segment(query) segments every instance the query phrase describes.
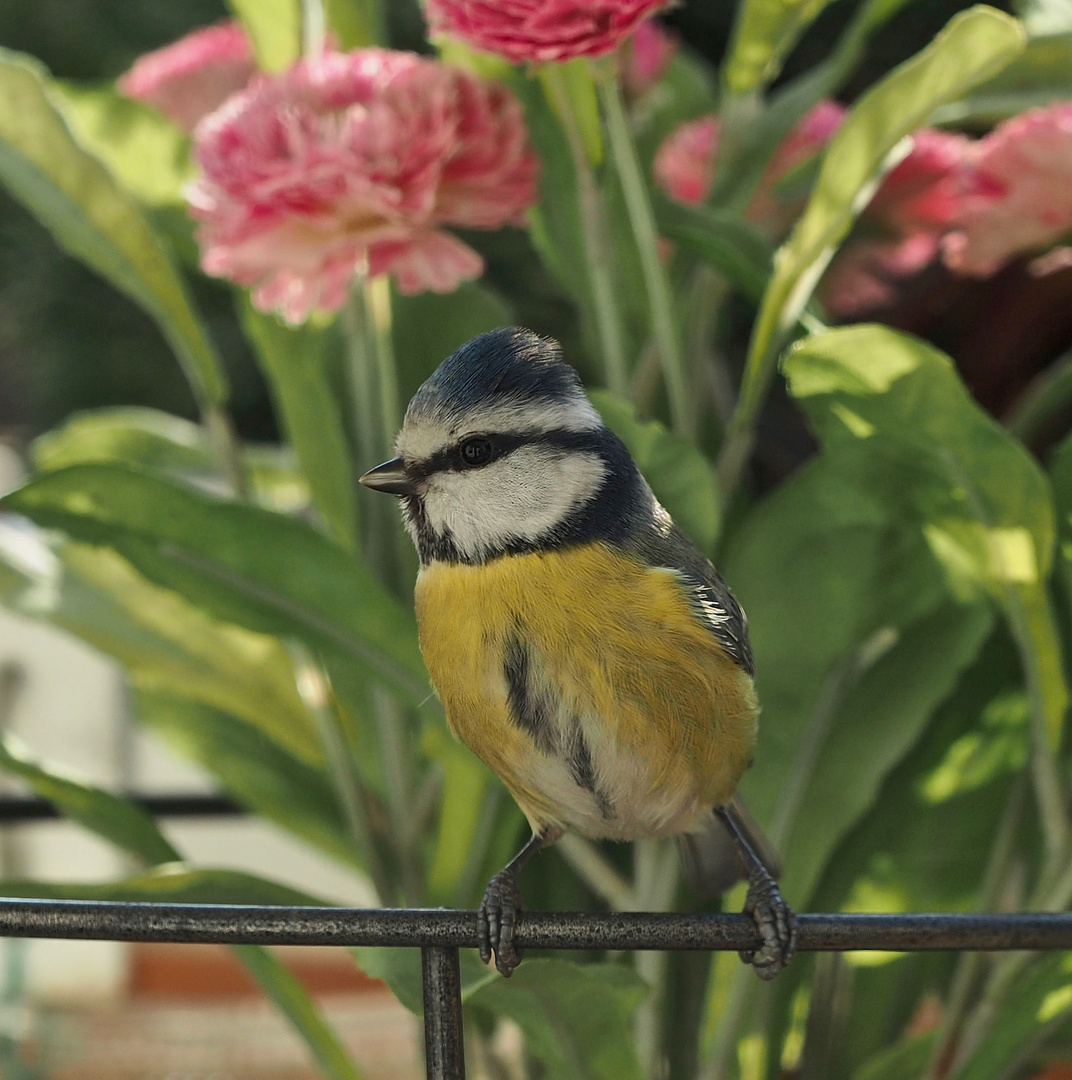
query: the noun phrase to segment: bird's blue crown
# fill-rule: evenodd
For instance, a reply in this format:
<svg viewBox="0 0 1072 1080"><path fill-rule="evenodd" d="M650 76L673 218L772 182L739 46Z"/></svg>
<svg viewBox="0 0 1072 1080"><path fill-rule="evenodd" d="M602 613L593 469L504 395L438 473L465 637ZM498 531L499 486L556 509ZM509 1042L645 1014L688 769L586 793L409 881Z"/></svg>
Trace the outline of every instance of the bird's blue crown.
<svg viewBox="0 0 1072 1080"><path fill-rule="evenodd" d="M417 392L410 404L409 416L466 412L490 401L551 402L570 400L584 393L575 369L561 359L561 350L556 342L542 338L531 331L520 327L504 327L473 338L444 360Z"/></svg>

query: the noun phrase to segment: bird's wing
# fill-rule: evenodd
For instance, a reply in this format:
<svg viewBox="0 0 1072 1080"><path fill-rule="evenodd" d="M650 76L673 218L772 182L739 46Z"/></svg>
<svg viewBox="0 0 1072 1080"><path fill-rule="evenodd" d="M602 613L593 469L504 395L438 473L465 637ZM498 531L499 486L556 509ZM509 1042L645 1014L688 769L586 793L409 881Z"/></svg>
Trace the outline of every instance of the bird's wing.
<svg viewBox="0 0 1072 1080"><path fill-rule="evenodd" d="M695 546L688 536L675 525L652 498L657 514L633 535L632 542L638 555L650 565L663 567L676 572L697 618L709 629L729 656L748 674L754 678L755 668L748 636L746 615L724 580L712 564Z"/></svg>
<svg viewBox="0 0 1072 1080"><path fill-rule="evenodd" d="M699 574L694 566L678 569L694 611L700 620L710 629L728 655L751 676L755 676L755 667L747 631L747 619L743 610L722 578L711 564L707 564L699 570L707 571Z"/></svg>

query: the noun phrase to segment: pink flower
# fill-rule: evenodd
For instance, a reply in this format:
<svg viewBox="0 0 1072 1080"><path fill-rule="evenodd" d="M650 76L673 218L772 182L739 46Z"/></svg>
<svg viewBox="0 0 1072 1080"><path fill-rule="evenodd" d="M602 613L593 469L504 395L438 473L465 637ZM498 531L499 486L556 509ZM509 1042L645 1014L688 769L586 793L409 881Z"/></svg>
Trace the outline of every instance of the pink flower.
<svg viewBox="0 0 1072 1080"><path fill-rule="evenodd" d="M939 254L942 237L961 213L966 185L972 182L965 166L973 144L969 138L928 128L914 132L912 150L887 176L862 214L853 239L840 251L824 277L818 296L831 315L843 320L895 302L901 282L925 269Z"/></svg>
<svg viewBox="0 0 1072 1080"><path fill-rule="evenodd" d="M536 199L537 159L530 148L521 106L506 88L414 54L371 48L307 59L278 76L262 77L201 123L194 136L202 174L187 192L192 214L198 222L203 270L254 289L253 302L263 310L277 309L295 323L315 309L338 311L355 276L392 273L403 293L448 292L483 272L480 256L440 225L486 229L519 222Z"/></svg>
<svg viewBox="0 0 1072 1080"><path fill-rule="evenodd" d="M922 129L914 133L912 150L886 177L863 213L866 218L894 232L907 233L915 229L944 229L950 226L962 209L965 179L964 167L972 142L968 137L932 129Z"/></svg>
<svg viewBox="0 0 1072 1080"><path fill-rule="evenodd" d="M649 19L641 22L623 50L621 77L626 92L634 97L640 97L656 85L673 59L678 47L677 39L663 28L656 19Z"/></svg>
<svg viewBox="0 0 1072 1080"><path fill-rule="evenodd" d="M516 63L561 61L580 56L599 56L613 51L642 21L667 4L669 0L428 0L425 13L432 33L458 37L477 49L499 54Z"/></svg>
<svg viewBox="0 0 1072 1080"><path fill-rule="evenodd" d="M227 21L195 31L170 45L141 56L129 71L118 80L118 88L127 97L149 104L186 130L192 131L200 119L216 108L230 95L246 86L256 69L249 41L242 27L236 21Z"/></svg>
<svg viewBox="0 0 1072 1080"><path fill-rule="evenodd" d="M694 206L702 204L708 198L713 181L720 131L720 121L714 113L692 121L681 124L663 141L656 154L653 167L656 182L672 198L686 205Z"/></svg>
<svg viewBox="0 0 1072 1080"><path fill-rule="evenodd" d="M1028 111L1003 123L976 145L971 158L975 179L970 191L965 195L956 230L946 237L942 248L947 265L957 272L979 276L991 275L1013 256L1046 247L1072 231L1072 104L1063 103Z"/></svg>
<svg viewBox="0 0 1072 1080"><path fill-rule="evenodd" d="M779 197L776 188L777 183L822 150L832 137L843 119L845 110L835 102L823 101L807 114L788 134L769 161L751 202L745 212L745 217L771 235L778 235L790 224L799 209L799 200L788 201ZM663 143L656 154L654 172L657 183L673 198L687 205L698 205L705 201L711 190L717 158L720 135L720 120L712 114L679 126Z"/></svg>

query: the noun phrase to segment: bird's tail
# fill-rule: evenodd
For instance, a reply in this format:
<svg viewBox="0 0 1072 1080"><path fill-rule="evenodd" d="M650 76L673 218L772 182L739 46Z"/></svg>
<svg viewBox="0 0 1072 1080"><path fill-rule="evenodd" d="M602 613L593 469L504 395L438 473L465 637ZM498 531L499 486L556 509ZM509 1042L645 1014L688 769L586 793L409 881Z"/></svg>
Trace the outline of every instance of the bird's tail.
<svg viewBox="0 0 1072 1080"><path fill-rule="evenodd" d="M682 835L679 840L686 878L691 888L701 897L708 898L721 894L745 877L741 860L734 842L726 828L713 813L709 825L703 832ZM777 880L781 873L780 859L774 847L737 794L724 805L733 815L738 827L771 876Z"/></svg>

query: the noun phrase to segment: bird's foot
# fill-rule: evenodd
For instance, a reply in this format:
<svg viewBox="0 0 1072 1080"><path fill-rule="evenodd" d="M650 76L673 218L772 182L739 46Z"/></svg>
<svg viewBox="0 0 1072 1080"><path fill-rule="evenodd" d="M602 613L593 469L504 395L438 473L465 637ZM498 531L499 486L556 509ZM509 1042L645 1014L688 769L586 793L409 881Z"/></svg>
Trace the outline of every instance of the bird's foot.
<svg viewBox="0 0 1072 1080"><path fill-rule="evenodd" d="M759 949L740 951L740 957L746 963L752 965L760 979L771 980L789 964L796 950L797 931L795 915L782 896L774 880L769 874L763 873L754 877L750 884L743 911L751 916L757 927L762 943Z"/></svg>
<svg viewBox="0 0 1072 1080"><path fill-rule="evenodd" d="M478 912L478 940L481 959L486 965L494 952L496 969L505 977L509 977L521 961L524 954L514 943L517 920L521 910L521 895L514 874L504 870L490 880Z"/></svg>

